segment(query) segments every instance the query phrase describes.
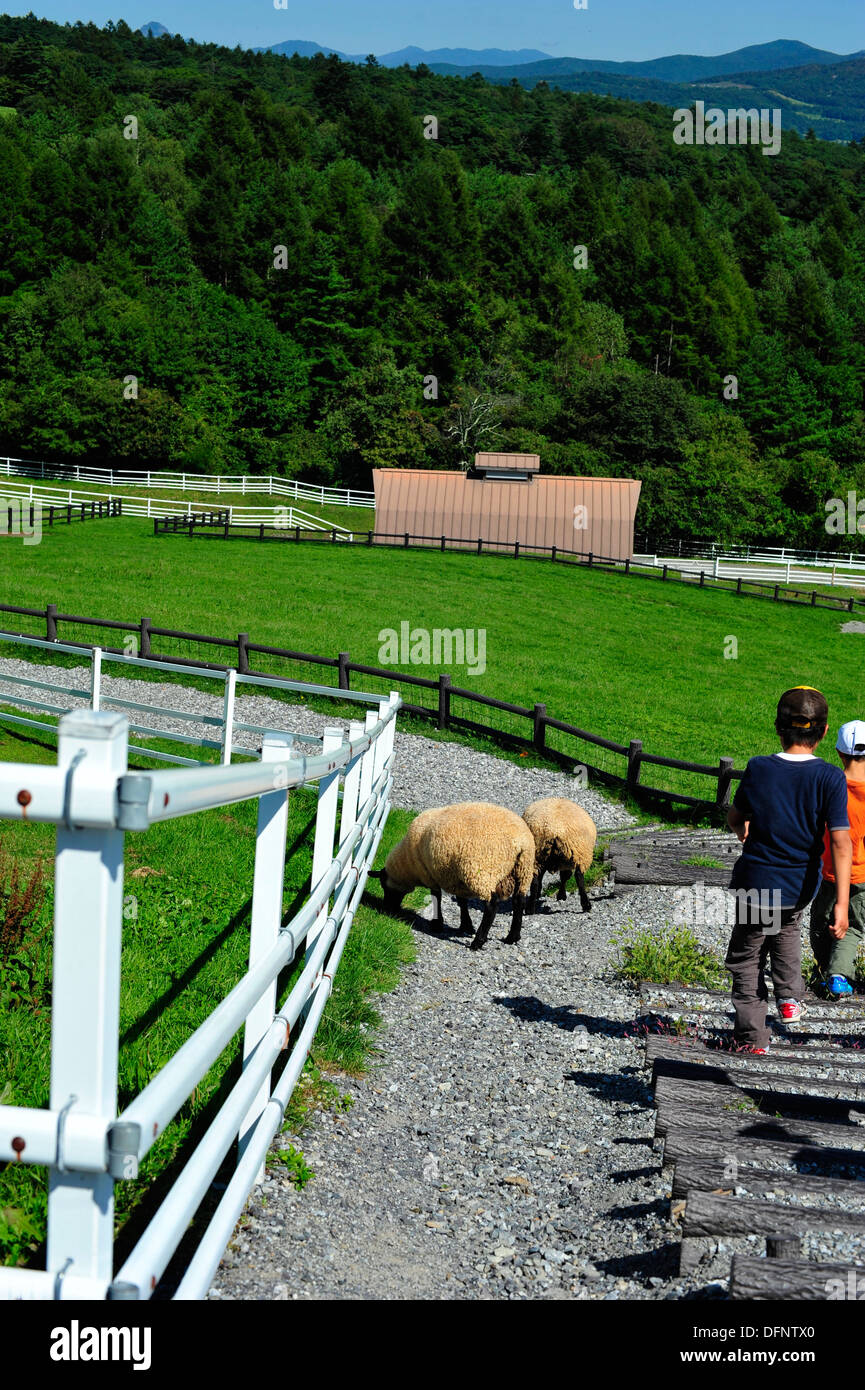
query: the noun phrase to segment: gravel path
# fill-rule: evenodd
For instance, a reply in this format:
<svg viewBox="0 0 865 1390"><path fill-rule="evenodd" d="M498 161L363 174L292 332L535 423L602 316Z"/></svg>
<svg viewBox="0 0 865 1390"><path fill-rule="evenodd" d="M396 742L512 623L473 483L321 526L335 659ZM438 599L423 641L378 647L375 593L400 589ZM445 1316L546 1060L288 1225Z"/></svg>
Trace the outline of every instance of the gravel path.
<svg viewBox="0 0 865 1390"><path fill-rule="evenodd" d="M417 956L394 992L380 997L379 1051L365 1079L340 1078L350 1109L318 1114L301 1136L285 1134L280 1142L301 1148L315 1176L300 1192L273 1165L252 1198L208 1295L211 1300L370 1299L666 1299L724 1297L730 1250L722 1245L715 1260L685 1279L677 1276L680 1233L670 1213L669 1190L653 1148L654 1112L641 1061L640 1003L635 991L615 979L616 936L630 922L655 931L674 918L676 889L649 886L630 890L593 889L593 911L583 915L576 895L526 921L519 947L503 945L509 917L503 911L483 952L470 952L467 938L455 934L459 914L452 899L443 903L447 927L439 932L421 914L413 919ZM605 829L628 825L629 815L592 788L577 792L568 774L525 768L461 746L397 733L394 803L412 809L470 799L491 799L519 810L534 796L575 795ZM209 714L221 712L221 698L166 686L107 677L104 692ZM333 718L259 696L244 696L238 717L316 736ZM802 1250L824 1259L862 1257L853 1239L820 1236ZM723 950L727 927L711 921L695 929L706 944ZM27 662L1 661L0 697L10 692L1 675L33 673ZM57 678L87 691L90 673L84 668Z"/></svg>

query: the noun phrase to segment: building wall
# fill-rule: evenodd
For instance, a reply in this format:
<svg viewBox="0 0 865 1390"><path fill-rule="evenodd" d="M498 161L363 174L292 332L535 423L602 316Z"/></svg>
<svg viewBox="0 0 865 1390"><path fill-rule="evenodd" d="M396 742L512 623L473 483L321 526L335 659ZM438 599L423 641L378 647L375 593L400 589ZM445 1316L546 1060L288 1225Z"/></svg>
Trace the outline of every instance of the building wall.
<svg viewBox="0 0 865 1390"><path fill-rule="evenodd" d="M461 472L430 470L374 469L376 539L383 540L408 533L437 542L442 535L464 541L467 547L481 538L485 541L582 551L617 559L629 558L633 552L634 519L641 485L638 480L537 475L530 482L471 479ZM586 529L576 529L574 520L583 520L576 508L586 507Z"/></svg>

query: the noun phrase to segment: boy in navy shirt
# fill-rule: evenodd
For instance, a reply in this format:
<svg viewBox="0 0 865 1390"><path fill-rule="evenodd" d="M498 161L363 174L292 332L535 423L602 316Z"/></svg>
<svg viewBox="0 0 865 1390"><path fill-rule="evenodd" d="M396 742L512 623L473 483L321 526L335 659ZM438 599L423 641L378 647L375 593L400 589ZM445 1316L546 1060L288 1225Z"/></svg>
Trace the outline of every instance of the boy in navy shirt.
<svg viewBox="0 0 865 1390"><path fill-rule="evenodd" d="M784 692L778 703L775 726L783 751L750 759L728 815L728 823L743 843L743 853L734 866L730 887L736 892L736 918L725 962L733 977L732 1000L735 1010L734 1043L746 1051L763 1054L768 1050L769 1037L766 1021L767 989L763 973L768 955L780 1018L789 1024L801 1018L804 987L801 972L801 924L804 908L811 902L820 886L824 833L828 828L837 889L834 911L835 935L846 932L852 852L847 811L847 783L841 770L816 757L813 751L828 730L828 705L824 696L812 687L802 686Z"/></svg>

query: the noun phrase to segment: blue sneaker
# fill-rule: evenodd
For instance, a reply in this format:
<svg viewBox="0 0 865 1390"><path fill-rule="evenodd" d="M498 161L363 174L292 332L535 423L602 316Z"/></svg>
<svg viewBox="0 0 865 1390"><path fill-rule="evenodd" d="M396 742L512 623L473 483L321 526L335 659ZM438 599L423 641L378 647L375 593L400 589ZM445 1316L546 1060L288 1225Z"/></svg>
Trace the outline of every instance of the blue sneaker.
<svg viewBox="0 0 865 1390"><path fill-rule="evenodd" d="M833 975L828 977L827 984L828 991L830 996L835 999L847 996L853 994L853 987L844 975Z"/></svg>

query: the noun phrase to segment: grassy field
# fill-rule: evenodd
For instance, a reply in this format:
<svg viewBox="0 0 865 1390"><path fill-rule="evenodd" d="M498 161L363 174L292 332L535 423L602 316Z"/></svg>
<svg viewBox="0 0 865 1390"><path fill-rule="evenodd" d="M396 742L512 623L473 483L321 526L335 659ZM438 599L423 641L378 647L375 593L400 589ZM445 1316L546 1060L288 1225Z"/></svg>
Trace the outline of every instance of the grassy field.
<svg viewBox="0 0 865 1390"><path fill-rule="evenodd" d="M844 615L647 578L603 574L527 560L432 552L158 537L144 521L125 520L65 527L45 536L38 547L4 539L3 602L39 607L53 600L62 611L135 621L145 614L156 624L228 637L248 631L254 641L329 655L345 649L355 661L381 665L382 629L472 629L486 632L485 670L450 667L454 682L515 703L546 702L548 713L620 742L642 737L647 752L713 763L724 754L738 761L773 748L772 714L779 692L794 684L812 684L826 691L833 725L863 713L861 686L863 637L839 632ZM110 635L61 624L60 637L110 643ZM271 670L302 679L322 679L320 668L281 665L275 658ZM226 661L226 651L177 647L177 653ZM407 668L419 676L436 676L437 667L412 664ZM388 684L363 677L354 683L384 689ZM22 619L22 629L37 632L38 622ZM471 714L473 710L455 700L454 712Z"/></svg>
<svg viewBox="0 0 865 1390"><path fill-rule="evenodd" d="M160 824L126 837L118 1108L128 1104L244 973L248 956L256 802L248 802ZM45 1107L49 1098L52 888L55 827L7 821L0 844L0 1103ZM359 908L308 1063L287 1115L286 1128L296 1133L310 1108L340 1100L330 1073L358 1073L368 1064L377 1020L373 993L396 985L400 964L414 957L408 918L386 916L376 909L377 883ZM240 1035L236 1036L147 1156L137 1181L116 1186L120 1254L127 1250L164 1192L170 1167L188 1154L239 1074ZM45 1170L36 1166L0 1165L0 1263L40 1261L46 1211ZM315 815L315 791L302 789L290 795L284 911L292 914L308 893ZM51 764L56 758L56 742L0 729L0 760ZM12 874L17 872L19 887L31 879L41 860L41 884L29 913L10 911ZM412 816L392 810L383 838L380 857L402 836ZM299 963L286 970L278 985L282 1003L301 968Z"/></svg>

